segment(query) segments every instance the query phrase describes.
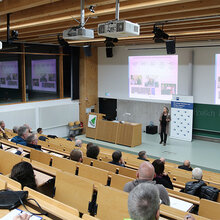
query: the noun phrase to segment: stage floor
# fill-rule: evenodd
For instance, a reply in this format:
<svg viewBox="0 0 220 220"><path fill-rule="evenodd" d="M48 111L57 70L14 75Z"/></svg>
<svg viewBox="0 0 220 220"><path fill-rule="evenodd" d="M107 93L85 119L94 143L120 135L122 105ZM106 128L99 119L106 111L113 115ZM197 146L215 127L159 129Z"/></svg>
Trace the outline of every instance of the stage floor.
<svg viewBox="0 0 220 220"><path fill-rule="evenodd" d="M142 145L132 148L126 146L118 145L88 138L84 135L77 136L76 138L81 140L85 143L92 142L102 147L109 148L117 150L124 152L135 154L142 150L146 151L148 156L153 158L157 158L164 157L167 161L174 162L180 164L187 159L191 161L192 168L197 166L204 169L220 173L220 144L212 142L200 140L194 140L191 142L182 141L174 139L168 138L167 145L165 146L159 144L160 138L158 134L153 135L142 133Z"/></svg>

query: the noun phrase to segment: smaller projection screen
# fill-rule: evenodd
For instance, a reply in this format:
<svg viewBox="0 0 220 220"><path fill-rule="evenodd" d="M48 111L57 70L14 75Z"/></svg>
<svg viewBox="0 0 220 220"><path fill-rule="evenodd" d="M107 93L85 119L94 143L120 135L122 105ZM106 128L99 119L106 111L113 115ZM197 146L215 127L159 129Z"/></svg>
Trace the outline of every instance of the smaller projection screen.
<svg viewBox="0 0 220 220"><path fill-rule="evenodd" d="M14 89L18 89L19 88L19 84L18 75L19 77L18 70L18 61L0 61L0 88Z"/></svg>
<svg viewBox="0 0 220 220"><path fill-rule="evenodd" d="M49 59L45 60L33 60L31 61L32 73L32 90L35 91L57 92L57 83L56 64L56 59Z"/></svg>
<svg viewBox="0 0 220 220"><path fill-rule="evenodd" d="M216 54L215 61L216 59L215 66L215 104L220 104L220 54Z"/></svg>
<svg viewBox="0 0 220 220"><path fill-rule="evenodd" d="M161 56L129 56L129 97L132 98L139 99L162 100L171 100L172 96L173 95L177 94L178 88L178 55L165 55Z"/></svg>

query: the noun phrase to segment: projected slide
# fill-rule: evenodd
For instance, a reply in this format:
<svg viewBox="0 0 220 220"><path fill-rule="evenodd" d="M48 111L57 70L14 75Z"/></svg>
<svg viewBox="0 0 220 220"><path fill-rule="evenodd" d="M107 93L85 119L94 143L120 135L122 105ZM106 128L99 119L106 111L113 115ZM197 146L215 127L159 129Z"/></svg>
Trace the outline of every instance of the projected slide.
<svg viewBox="0 0 220 220"><path fill-rule="evenodd" d="M18 89L19 85L18 76L18 61L0 61L0 88L17 89Z"/></svg>
<svg viewBox="0 0 220 220"><path fill-rule="evenodd" d="M166 55L164 56L129 56L129 97L132 98L148 99L163 100L171 100L173 94L177 94L178 74L178 55Z"/></svg>
<svg viewBox="0 0 220 220"><path fill-rule="evenodd" d="M216 54L216 64L215 62L216 67L216 71L215 75L216 73L215 77L216 75L215 80L215 102L216 104L220 104L220 54Z"/></svg>
<svg viewBox="0 0 220 220"><path fill-rule="evenodd" d="M43 91L56 92L57 88L56 75L56 59L50 59L46 60L32 60L32 90Z"/></svg>

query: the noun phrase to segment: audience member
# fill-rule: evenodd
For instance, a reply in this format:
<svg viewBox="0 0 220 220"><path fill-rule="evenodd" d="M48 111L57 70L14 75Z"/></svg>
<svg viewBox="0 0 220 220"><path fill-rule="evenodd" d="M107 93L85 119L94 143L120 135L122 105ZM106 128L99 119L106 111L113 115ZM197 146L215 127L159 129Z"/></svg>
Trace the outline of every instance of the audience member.
<svg viewBox="0 0 220 220"><path fill-rule="evenodd" d="M80 147L81 149L82 145L82 141L79 139L78 138L75 142L75 146L78 147Z"/></svg>
<svg viewBox="0 0 220 220"><path fill-rule="evenodd" d="M75 135L74 134L70 134L68 138L66 139L69 141L74 141L75 137Z"/></svg>
<svg viewBox="0 0 220 220"><path fill-rule="evenodd" d="M37 150L41 150L41 146L39 145L38 144L38 139L36 134L30 134L27 138L26 140L28 148L29 147Z"/></svg>
<svg viewBox="0 0 220 220"><path fill-rule="evenodd" d="M155 180L154 182L153 180L155 173L153 165L149 162L143 162L139 167L138 171L137 172L137 179L133 181L129 182L125 184L124 189L125 192L129 192L133 189L138 185L142 183L148 183L154 185L158 188L159 192L160 199L161 199L163 204L168 205L170 204L170 202L168 194L164 186L159 184L156 184Z"/></svg>
<svg viewBox="0 0 220 220"><path fill-rule="evenodd" d="M185 160L183 165L178 166L179 169L183 169L188 171L192 171L193 170L190 165L190 161L189 160Z"/></svg>
<svg viewBox="0 0 220 220"><path fill-rule="evenodd" d="M154 160L152 164L154 166L155 172L155 176L153 180L156 181L156 184L160 184L167 188L172 189L173 189L173 185L169 177L165 172L164 174L164 164L161 160L157 159L158 160Z"/></svg>
<svg viewBox="0 0 220 220"><path fill-rule="evenodd" d="M164 163L165 166L165 158L162 157L162 158L159 159Z"/></svg>
<svg viewBox="0 0 220 220"><path fill-rule="evenodd" d="M158 188L155 185L146 183L141 183L130 192L128 199L128 209L130 216L132 220L158 220L160 215L159 209L160 207L160 201Z"/></svg>
<svg viewBox="0 0 220 220"><path fill-rule="evenodd" d="M86 156L90 158L97 159L98 155L100 151L99 147L97 145L93 145L87 149Z"/></svg>
<svg viewBox="0 0 220 220"><path fill-rule="evenodd" d="M138 158L137 159L148 161L149 161L147 158L146 151L140 151L138 154Z"/></svg>
<svg viewBox="0 0 220 220"><path fill-rule="evenodd" d="M17 134L18 132L18 126L14 126L12 130L14 131L12 132Z"/></svg>
<svg viewBox="0 0 220 220"><path fill-rule="evenodd" d="M197 167L198 168L194 168L192 172L192 178L198 180L202 180L203 174L202 169Z"/></svg>
<svg viewBox="0 0 220 220"><path fill-rule="evenodd" d="M120 166L125 167L125 163L123 159L121 151L118 150L112 153L112 161L110 162L109 163Z"/></svg>
<svg viewBox="0 0 220 220"><path fill-rule="evenodd" d="M28 137L29 133L29 131L27 127L23 126L22 126L18 128L18 135L12 138L11 141L17 144L18 144L22 145L27 146L26 138Z"/></svg>
<svg viewBox="0 0 220 220"><path fill-rule="evenodd" d="M32 133L32 128L27 124L22 125L27 128L29 133Z"/></svg>
<svg viewBox="0 0 220 220"><path fill-rule="evenodd" d="M70 159L77 162L83 162L83 154L81 150L77 149L73 149L70 154Z"/></svg>
<svg viewBox="0 0 220 220"><path fill-rule="evenodd" d="M21 184L22 188L22 189L26 186L30 188L35 189L37 188L37 186L33 169L31 164L27 162L21 162L17 164L12 168L12 169L11 173L10 178L15 180L19 182Z"/></svg>
<svg viewBox="0 0 220 220"><path fill-rule="evenodd" d="M42 134L43 133L43 129L42 128L38 128L37 131L38 134Z"/></svg>
<svg viewBox="0 0 220 220"><path fill-rule="evenodd" d="M8 140L9 139L5 131L5 125L4 121L0 121L0 139L4 139Z"/></svg>
<svg viewBox="0 0 220 220"><path fill-rule="evenodd" d="M92 142L89 142L86 147L88 151L88 148L94 145L93 144Z"/></svg>

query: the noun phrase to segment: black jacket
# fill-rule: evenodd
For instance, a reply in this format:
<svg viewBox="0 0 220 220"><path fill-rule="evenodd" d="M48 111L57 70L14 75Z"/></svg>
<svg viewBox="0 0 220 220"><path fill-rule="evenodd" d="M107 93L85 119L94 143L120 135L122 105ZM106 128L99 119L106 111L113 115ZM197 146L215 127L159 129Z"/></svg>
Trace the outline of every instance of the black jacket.
<svg viewBox="0 0 220 220"><path fill-rule="evenodd" d="M164 175L162 176L157 176L152 180L156 181L156 184L161 184L162 185L166 188L173 189L173 185L168 175Z"/></svg>
<svg viewBox="0 0 220 220"><path fill-rule="evenodd" d="M194 170L190 167L188 167L184 165L177 166L179 167L177 168L181 169L189 171L191 171Z"/></svg>

